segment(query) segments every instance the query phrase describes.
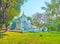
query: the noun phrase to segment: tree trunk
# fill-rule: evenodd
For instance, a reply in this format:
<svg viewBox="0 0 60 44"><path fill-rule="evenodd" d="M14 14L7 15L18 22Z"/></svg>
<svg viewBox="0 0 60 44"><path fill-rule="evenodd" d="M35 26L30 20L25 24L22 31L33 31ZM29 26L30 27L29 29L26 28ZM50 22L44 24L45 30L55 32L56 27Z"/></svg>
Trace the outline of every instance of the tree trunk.
<svg viewBox="0 0 60 44"><path fill-rule="evenodd" d="M7 25L5 25L5 29L6 27L5 31L9 30L8 29Z"/></svg>

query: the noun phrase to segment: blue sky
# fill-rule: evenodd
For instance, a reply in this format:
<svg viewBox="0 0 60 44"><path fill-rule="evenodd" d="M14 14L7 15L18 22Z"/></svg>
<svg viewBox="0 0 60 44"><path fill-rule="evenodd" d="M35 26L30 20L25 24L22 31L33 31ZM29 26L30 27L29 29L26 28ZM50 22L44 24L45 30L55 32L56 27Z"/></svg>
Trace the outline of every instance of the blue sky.
<svg viewBox="0 0 60 44"><path fill-rule="evenodd" d="M46 6L44 2L46 1L50 3L52 1L50 0L29 0L25 3L23 4L25 5L22 5L21 10L21 14L22 14L24 10L24 13L28 16L33 16L31 15L37 12L43 13L45 11L41 10L41 7Z"/></svg>

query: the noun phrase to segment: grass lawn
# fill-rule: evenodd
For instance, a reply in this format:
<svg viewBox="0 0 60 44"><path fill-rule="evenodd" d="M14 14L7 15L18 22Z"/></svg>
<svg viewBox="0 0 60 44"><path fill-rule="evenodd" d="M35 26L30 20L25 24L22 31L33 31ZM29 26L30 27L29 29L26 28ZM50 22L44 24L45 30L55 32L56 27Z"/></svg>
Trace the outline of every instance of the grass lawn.
<svg viewBox="0 0 60 44"><path fill-rule="evenodd" d="M29 33L24 33L12 32L6 32L1 35L0 36L0 44L60 44L60 33L58 32L43 32L33 33L27 32Z"/></svg>

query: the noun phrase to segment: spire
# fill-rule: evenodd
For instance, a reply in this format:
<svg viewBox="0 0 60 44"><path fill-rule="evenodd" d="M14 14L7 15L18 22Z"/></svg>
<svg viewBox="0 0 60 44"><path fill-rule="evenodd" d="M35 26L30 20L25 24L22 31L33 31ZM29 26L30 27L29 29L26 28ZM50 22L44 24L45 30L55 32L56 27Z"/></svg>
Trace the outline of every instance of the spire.
<svg viewBox="0 0 60 44"><path fill-rule="evenodd" d="M23 11L22 16L26 16Z"/></svg>

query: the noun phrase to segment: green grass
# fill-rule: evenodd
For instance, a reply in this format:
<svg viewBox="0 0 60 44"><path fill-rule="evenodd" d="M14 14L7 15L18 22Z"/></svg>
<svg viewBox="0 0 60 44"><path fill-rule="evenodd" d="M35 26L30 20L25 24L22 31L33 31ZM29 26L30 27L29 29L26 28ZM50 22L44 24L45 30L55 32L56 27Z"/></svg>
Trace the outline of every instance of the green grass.
<svg viewBox="0 0 60 44"><path fill-rule="evenodd" d="M60 44L60 32L43 32L33 33L27 32L29 33L24 33L12 32L5 32L5 34L4 32L0 38L0 44Z"/></svg>

